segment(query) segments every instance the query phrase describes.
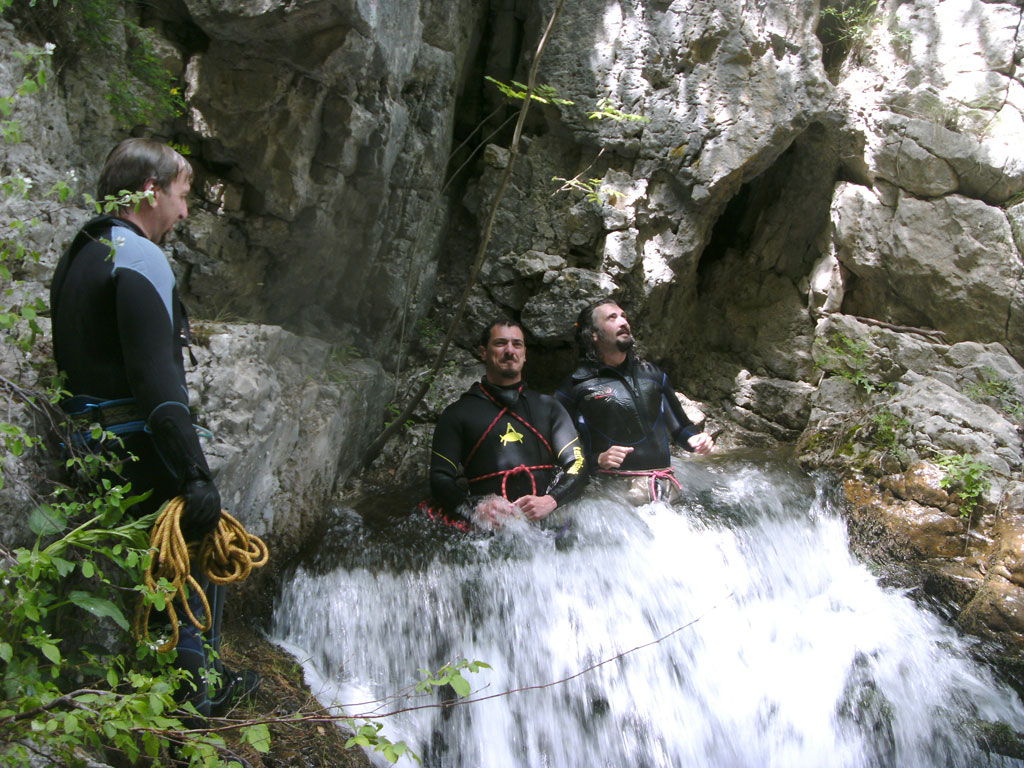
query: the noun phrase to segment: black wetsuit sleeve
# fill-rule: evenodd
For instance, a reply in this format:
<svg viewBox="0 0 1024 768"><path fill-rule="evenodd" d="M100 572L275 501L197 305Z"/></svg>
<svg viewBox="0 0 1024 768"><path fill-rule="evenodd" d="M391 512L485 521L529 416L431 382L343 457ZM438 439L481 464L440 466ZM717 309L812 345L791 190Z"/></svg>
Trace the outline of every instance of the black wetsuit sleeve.
<svg viewBox="0 0 1024 768"><path fill-rule="evenodd" d="M116 274L116 302L117 320L127 380L140 412L145 416L157 448L179 483L180 491L189 480L210 479L209 470L190 416L178 338L165 304L149 279L132 269L119 269Z"/></svg>
<svg viewBox="0 0 1024 768"><path fill-rule="evenodd" d="M689 438L697 434L701 431L689 420L684 411L667 376L663 374L663 406L665 410L665 421L666 427L676 444L690 452L694 450L688 443Z"/></svg>
<svg viewBox="0 0 1024 768"><path fill-rule="evenodd" d="M467 491L458 485L457 481L461 474L459 465L463 452L462 440L457 420L447 408L436 424L433 436L429 476L430 490L434 499L439 502L448 514L458 514L458 509L468 498Z"/></svg>
<svg viewBox="0 0 1024 768"><path fill-rule="evenodd" d="M558 468L558 475L548 492L560 505L576 498L581 494L588 480L588 473L582 447L572 420L569 414L555 398L549 400L553 412L550 443L555 453L555 463Z"/></svg>

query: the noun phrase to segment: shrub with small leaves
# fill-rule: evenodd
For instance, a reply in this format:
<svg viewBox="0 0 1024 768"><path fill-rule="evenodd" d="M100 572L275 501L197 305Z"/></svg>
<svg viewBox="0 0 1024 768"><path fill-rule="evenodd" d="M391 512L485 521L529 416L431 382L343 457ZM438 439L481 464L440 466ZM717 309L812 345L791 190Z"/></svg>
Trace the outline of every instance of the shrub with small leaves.
<svg viewBox="0 0 1024 768"><path fill-rule="evenodd" d="M852 382L863 392L868 395L893 388L893 384L880 381L877 376L869 371L870 365L868 354L870 347L867 341L854 339L841 333L833 332L826 341L819 346L820 352L818 367L827 372L833 373Z"/></svg>
<svg viewBox="0 0 1024 768"><path fill-rule="evenodd" d="M992 402L998 408L1019 421L1024 420L1024 405L1011 384L1000 376L994 368L987 366L982 369L980 381L968 385L965 392L971 399L981 403Z"/></svg>
<svg viewBox="0 0 1024 768"><path fill-rule="evenodd" d="M953 454L937 458L936 463L945 473L940 483L942 488L955 492L960 502L960 515L965 518L970 518L983 496L991 487L989 476L992 467L969 454Z"/></svg>

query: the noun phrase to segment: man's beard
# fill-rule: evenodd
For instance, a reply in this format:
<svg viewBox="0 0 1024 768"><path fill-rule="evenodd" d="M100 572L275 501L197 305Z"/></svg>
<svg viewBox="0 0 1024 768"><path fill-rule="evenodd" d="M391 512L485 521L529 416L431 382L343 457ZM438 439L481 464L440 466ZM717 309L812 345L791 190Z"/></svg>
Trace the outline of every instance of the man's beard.
<svg viewBox="0 0 1024 768"><path fill-rule="evenodd" d="M520 369L503 367L506 364L514 364L516 359L505 359L507 360L502 360L498 367L499 378L511 380L517 378L520 374Z"/></svg>
<svg viewBox="0 0 1024 768"><path fill-rule="evenodd" d="M629 352L634 346L635 340L629 331L624 335L620 335L616 334L612 341L616 349L621 352ZM598 329L597 335L601 343L607 344L608 340L608 334Z"/></svg>

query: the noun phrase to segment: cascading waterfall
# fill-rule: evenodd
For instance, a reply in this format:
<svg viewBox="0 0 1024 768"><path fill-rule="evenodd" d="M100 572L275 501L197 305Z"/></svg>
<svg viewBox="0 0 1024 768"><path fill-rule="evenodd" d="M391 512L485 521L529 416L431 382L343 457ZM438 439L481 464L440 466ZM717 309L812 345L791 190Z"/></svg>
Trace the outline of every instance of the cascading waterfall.
<svg viewBox="0 0 1024 768"><path fill-rule="evenodd" d="M418 709L386 719L385 732L394 742L402 738L430 766L751 766L945 766L1020 765L982 750L970 726L980 719L1024 730L1024 709L1016 694L969 657L967 641L900 591L882 588L866 566L853 559L827 483L782 462L725 455L676 463L687 495L680 505L651 504L637 508L600 491L565 509L573 523L558 537L559 519L546 531L522 522L492 536L461 533L415 515L381 525L348 512L320 549L314 564L299 570L284 589L275 613L274 638L303 660L308 681L324 705L345 704L353 714L421 679L420 668L433 669L460 657L485 661L493 668L467 677L480 703ZM423 697L387 702L381 711L441 701Z"/></svg>

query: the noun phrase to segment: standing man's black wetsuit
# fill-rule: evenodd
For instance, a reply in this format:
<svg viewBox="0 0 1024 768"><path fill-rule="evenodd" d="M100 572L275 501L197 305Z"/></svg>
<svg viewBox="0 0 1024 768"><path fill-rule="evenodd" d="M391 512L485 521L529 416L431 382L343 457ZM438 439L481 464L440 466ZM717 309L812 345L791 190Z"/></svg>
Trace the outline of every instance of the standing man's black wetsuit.
<svg viewBox="0 0 1024 768"><path fill-rule="evenodd" d="M665 373L654 364L640 360L630 353L623 364L615 367L599 363L583 362L556 391L556 396L573 418L583 443L588 464L596 469L598 455L613 445L629 446L633 449L624 459L619 469L624 472L641 471L670 467L669 437L687 450L693 450L687 440L699 432L686 416Z"/></svg>
<svg viewBox="0 0 1024 768"><path fill-rule="evenodd" d="M492 494L513 501L527 494L549 494L561 505L578 496L587 480L577 434L568 415L554 398L531 391L521 382L505 387L483 380L473 386L442 413L434 433L430 470L431 492L449 514L462 515L459 509L464 503ZM459 484L460 477L468 481L468 490Z"/></svg>
<svg viewBox="0 0 1024 768"><path fill-rule="evenodd" d="M135 137L122 140L107 156L98 180L97 193L117 214L95 218L84 226L59 262L50 288L54 355L72 396L61 404L72 424L75 448L96 449L91 425L98 424L124 441L113 453L137 458L123 463L119 474L131 483L134 496L151 490L150 498L130 511L150 512L177 495L185 499L180 528L187 542L195 542L216 529L221 519L221 503L190 416L182 355L187 339L187 323L168 260L159 246L177 223L187 217L193 169L179 152L155 140ZM196 561L191 574L203 588L189 591L188 602L194 616L204 615L203 596L208 600L210 629L204 633L190 622L181 623L174 664L188 674L177 693L203 716L224 713L238 695L253 690L259 677L247 671L232 672L222 665L217 654L225 588L207 580ZM218 684L210 689L207 673L216 669ZM118 481L110 469L104 480Z"/></svg>
<svg viewBox="0 0 1024 768"><path fill-rule="evenodd" d="M141 511L152 511L174 496L190 492L216 493L190 414L182 357L186 323L170 266L162 250L129 221L103 215L85 224L59 263L50 289L56 366L67 375L66 386L74 397L62 404L69 415L80 414L81 424L97 422L123 439L124 449L138 457L138 461L124 462L122 473L132 484L134 493L154 490Z"/></svg>

